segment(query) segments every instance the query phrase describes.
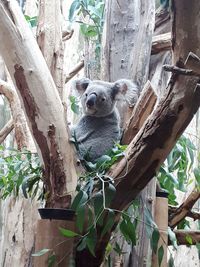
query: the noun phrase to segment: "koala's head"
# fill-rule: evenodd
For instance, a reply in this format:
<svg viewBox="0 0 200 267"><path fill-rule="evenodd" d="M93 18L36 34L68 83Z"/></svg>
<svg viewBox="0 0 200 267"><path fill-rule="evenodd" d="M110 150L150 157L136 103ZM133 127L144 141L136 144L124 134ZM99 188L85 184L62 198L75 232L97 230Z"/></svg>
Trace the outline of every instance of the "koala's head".
<svg viewBox="0 0 200 267"><path fill-rule="evenodd" d="M97 117L103 117L109 115L113 111L116 101L121 97L119 96L125 95L127 90L128 90L126 83L117 82L113 83L106 82L100 81L92 81L88 79L84 78L75 81L75 87L81 97L81 101L83 109L84 114Z"/></svg>

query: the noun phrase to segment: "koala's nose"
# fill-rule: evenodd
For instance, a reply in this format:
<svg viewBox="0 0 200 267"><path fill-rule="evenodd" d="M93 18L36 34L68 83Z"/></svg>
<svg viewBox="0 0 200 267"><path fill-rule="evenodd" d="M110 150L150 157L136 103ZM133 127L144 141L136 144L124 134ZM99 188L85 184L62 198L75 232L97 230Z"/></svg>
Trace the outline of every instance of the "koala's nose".
<svg viewBox="0 0 200 267"><path fill-rule="evenodd" d="M95 103L97 96L95 93L91 93L93 94L90 94L86 102L87 107L91 108L92 107L96 104Z"/></svg>

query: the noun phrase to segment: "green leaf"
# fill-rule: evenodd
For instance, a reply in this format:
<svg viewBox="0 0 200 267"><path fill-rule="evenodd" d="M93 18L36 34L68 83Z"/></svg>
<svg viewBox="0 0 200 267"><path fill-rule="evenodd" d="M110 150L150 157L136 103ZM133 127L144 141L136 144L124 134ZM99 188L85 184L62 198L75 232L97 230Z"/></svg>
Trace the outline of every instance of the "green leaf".
<svg viewBox="0 0 200 267"><path fill-rule="evenodd" d="M59 228L59 229L63 236L68 237L74 237L79 236L79 234L74 232L73 231L62 228Z"/></svg>
<svg viewBox="0 0 200 267"><path fill-rule="evenodd" d="M175 265L174 266L174 261L172 257L172 255L170 255L170 258L168 262L168 267L174 267Z"/></svg>
<svg viewBox="0 0 200 267"><path fill-rule="evenodd" d="M69 16L68 17L70 22L72 22L74 18L75 11L77 11L80 7L80 2L78 0L74 0L76 1L73 1L70 7L69 12Z"/></svg>
<svg viewBox="0 0 200 267"><path fill-rule="evenodd" d="M103 197L102 192L100 192L96 193L93 197L93 203L94 207L95 217L98 217L103 210Z"/></svg>
<svg viewBox="0 0 200 267"><path fill-rule="evenodd" d="M106 207L110 207L109 206L111 203L114 197L116 192L116 188L115 187L112 183L108 183L108 185L105 189L105 203Z"/></svg>
<svg viewBox="0 0 200 267"><path fill-rule="evenodd" d="M163 246L159 246L161 247L158 249L158 259L159 267L160 267L163 259L164 254L164 250Z"/></svg>
<svg viewBox="0 0 200 267"><path fill-rule="evenodd" d="M125 220L123 219L121 223L120 224L120 230L126 240L126 241L130 243L131 242L134 247L136 244L136 232L135 225L129 220L131 219Z"/></svg>
<svg viewBox="0 0 200 267"><path fill-rule="evenodd" d="M97 27L95 26L88 25L83 23L83 24L80 25L80 27L81 33L87 37L93 37L97 35L98 34L97 29Z"/></svg>
<svg viewBox="0 0 200 267"><path fill-rule="evenodd" d="M95 257L95 247L97 239L96 235L96 231L94 227L93 226L86 237L86 244L91 254Z"/></svg>
<svg viewBox="0 0 200 267"><path fill-rule="evenodd" d="M32 256L36 257L41 256L45 254L50 251L52 250L50 249L43 249L37 252L32 254Z"/></svg>
<svg viewBox="0 0 200 267"><path fill-rule="evenodd" d="M81 233L83 232L83 228L85 220L85 210L86 206L84 205L80 205L77 209L77 215L76 224L78 228Z"/></svg>
<svg viewBox="0 0 200 267"><path fill-rule="evenodd" d="M177 249L178 248L176 235L175 234L169 226L168 229L168 235L171 242L174 248Z"/></svg>
<svg viewBox="0 0 200 267"><path fill-rule="evenodd" d="M196 247L198 250L199 252L200 250L200 243L198 243L197 242Z"/></svg>
<svg viewBox="0 0 200 267"><path fill-rule="evenodd" d="M185 240L186 238L187 243L190 245L194 244L193 243L192 237L190 235L186 235Z"/></svg>
<svg viewBox="0 0 200 267"><path fill-rule="evenodd" d="M84 237L80 242L78 246L77 247L77 251L81 251L86 248L86 238L88 237Z"/></svg>
<svg viewBox="0 0 200 267"><path fill-rule="evenodd" d="M114 214L115 215L114 211L110 210L109 211L106 223L101 233L101 237L103 237L110 229L111 231L111 229L115 222L114 218L115 218Z"/></svg>
<svg viewBox="0 0 200 267"><path fill-rule="evenodd" d="M160 236L160 234L157 228L155 228L152 234L151 242L151 246L154 253L158 252L157 251L158 243Z"/></svg>
<svg viewBox="0 0 200 267"><path fill-rule="evenodd" d="M88 196L86 192L82 190L80 190L74 199L72 204L71 207L72 210L76 211L78 207L82 204L86 204L84 203L88 200Z"/></svg>
<svg viewBox="0 0 200 267"><path fill-rule="evenodd" d="M193 170L195 178L197 182L198 186L200 186L200 169L198 168L196 168Z"/></svg>
<svg viewBox="0 0 200 267"><path fill-rule="evenodd" d="M53 267L56 261L56 256L57 255L53 254L52 255L48 257L48 267Z"/></svg>

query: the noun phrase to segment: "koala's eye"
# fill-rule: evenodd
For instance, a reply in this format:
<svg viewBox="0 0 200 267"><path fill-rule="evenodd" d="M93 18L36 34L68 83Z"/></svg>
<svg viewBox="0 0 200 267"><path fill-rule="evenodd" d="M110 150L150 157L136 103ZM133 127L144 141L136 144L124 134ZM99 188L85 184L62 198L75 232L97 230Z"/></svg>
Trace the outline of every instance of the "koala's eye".
<svg viewBox="0 0 200 267"><path fill-rule="evenodd" d="M103 103L106 99L104 96L102 99Z"/></svg>
<svg viewBox="0 0 200 267"><path fill-rule="evenodd" d="M86 92L85 94L86 98L88 95Z"/></svg>

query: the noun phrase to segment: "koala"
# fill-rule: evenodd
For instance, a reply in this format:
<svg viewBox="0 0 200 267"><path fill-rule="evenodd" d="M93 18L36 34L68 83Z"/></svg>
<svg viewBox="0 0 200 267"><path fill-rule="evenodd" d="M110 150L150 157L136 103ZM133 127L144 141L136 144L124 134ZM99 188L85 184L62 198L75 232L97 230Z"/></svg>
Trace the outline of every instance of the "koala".
<svg viewBox="0 0 200 267"><path fill-rule="evenodd" d="M72 134L77 142L81 158L88 153L91 161L94 161L103 155L112 148L115 143L120 141L121 136L120 125L120 120L116 105L117 100L124 98L130 105L134 104L138 98L138 87L130 81L125 79L119 80L114 83L111 83L98 80L93 81L85 78L74 81L74 86L81 98L81 103L83 111L83 115L79 122L71 129Z"/></svg>

